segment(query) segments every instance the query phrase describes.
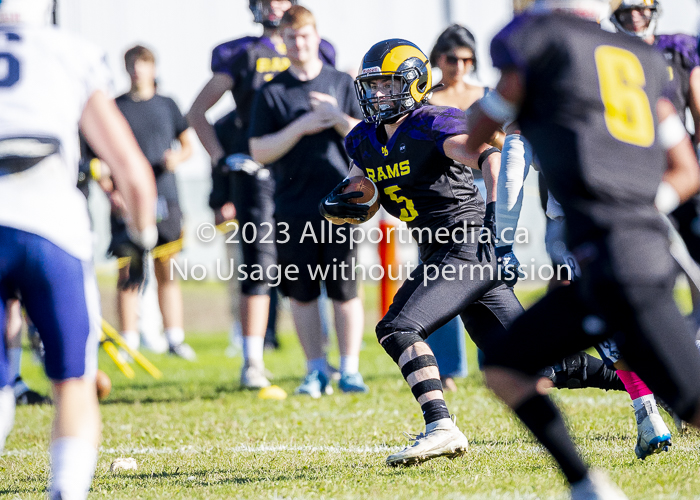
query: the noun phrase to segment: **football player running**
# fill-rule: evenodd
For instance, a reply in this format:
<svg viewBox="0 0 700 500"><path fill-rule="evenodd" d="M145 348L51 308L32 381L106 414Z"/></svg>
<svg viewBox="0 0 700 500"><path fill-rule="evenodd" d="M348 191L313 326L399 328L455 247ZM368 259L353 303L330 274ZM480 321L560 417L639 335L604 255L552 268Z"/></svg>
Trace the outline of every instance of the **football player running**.
<svg viewBox="0 0 700 500"><path fill-rule="evenodd" d="M482 143L473 154L466 154L467 129L464 112L455 108L426 105L432 89L431 67L427 57L417 46L407 40L391 39L376 43L364 56L354 85L365 119L346 136L346 148L352 160L349 176L366 176L376 183L381 205L391 214L406 222L419 246L421 263L398 291L388 312L376 327L378 341L397 364L421 407L425 421L425 431L417 435L413 445L387 458L388 466L411 465L442 456L454 458L467 452L468 440L452 420L444 399L436 360L425 340L430 334L459 314L473 340L480 347L489 336L500 334L523 310L512 290L496 278L492 242L495 202L494 188L500 166L500 151ZM343 182L320 205L320 212L331 221L340 218L364 219L357 214L358 205L346 202L347 194L340 194ZM482 169L488 193L486 205L473 183L471 168Z"/></svg>
<svg viewBox="0 0 700 500"><path fill-rule="evenodd" d="M607 340L596 346L604 362L582 351L567 357L550 367L545 368L541 373L549 378L556 388L579 388L592 387L607 390L626 390L632 400L638 432L638 436L634 451L638 458L643 459L652 454L668 450L671 443L671 433L659 413L656 401L651 391L641 379L625 365L613 340ZM497 243L496 252L506 280L513 287L517 281L519 264L512 247L512 237L517 227L523 199L524 182L533 160L532 145L515 130L506 137L497 189L496 224L501 237ZM568 250L564 241L565 219L561 206L548 192L548 198L546 215L550 220L547 227L547 248L554 265L567 266L563 274L571 281L580 276L579 265L575 258ZM552 237L549 233L556 227L555 233L562 233Z"/></svg>
<svg viewBox="0 0 700 500"><path fill-rule="evenodd" d="M95 386L101 315L98 292L92 264L92 242L86 199L77 188L79 154L78 133L79 127L96 153L111 166L129 209L132 254L130 284L140 286L146 250L153 247L157 238L154 210L156 195L154 175L125 120L110 97L111 78L103 52L84 40L47 26L53 3L49 0L0 0L0 56L7 70L0 75L0 325L4 325L4 304L20 294L27 313L38 329L45 348L45 370L52 383L56 411L50 448L49 499L86 499L95 469L101 422ZM13 424L14 400L6 363L4 335L0 335L0 449Z"/></svg>
<svg viewBox="0 0 700 500"><path fill-rule="evenodd" d="M617 30L628 35L637 37L661 51L667 62L672 88L669 99L678 112L682 121L686 123L686 110L690 112L694 125L693 140L697 150L700 139L700 57L697 52L698 38L687 34L655 35L657 19L661 14L661 6L657 0L623 0L610 18ZM669 215L687 247L689 253L696 262L700 262L700 231L697 224L700 219L700 197L694 196L674 210ZM700 296L694 287L690 287L693 304L692 318L700 329ZM674 416L678 426L679 420Z"/></svg>
<svg viewBox="0 0 700 500"><path fill-rule="evenodd" d="M531 142L552 193L559 200L567 219L567 240L581 267L581 279L552 291L510 326L506 339L486 348L485 373L487 384L504 400L554 457L569 482L573 499L626 498L602 473L590 472L577 452L559 412L548 397L536 373L547 364L613 337L629 366L684 418L700 425L700 359L688 326L674 303L675 266L668 248L668 232L658 210L668 212L695 194L700 186L699 168L689 138L672 104L664 97L668 91L668 72L663 58L653 49L621 35L602 31L597 23L621 2L597 0L536 0L518 3L532 4L530 12L518 16L493 39L491 50L494 65L503 72L496 91L480 103L468 145L468 152L480 147L480 141L505 122L517 120L525 137Z"/></svg>
<svg viewBox="0 0 700 500"><path fill-rule="evenodd" d="M697 127L700 114L698 107L700 95L700 75L695 37L682 34L658 36L654 33L660 10L658 1L624 0L609 18L619 31L629 35L638 37L662 51L667 61L672 87L669 98L679 112L681 119L685 121L685 110L689 109ZM608 340L596 347L608 365L614 366L633 402L638 430L638 439L634 451L640 460L662 450L667 450L671 442L670 432L658 412L656 401L651 391L638 376L626 366L614 341ZM529 164L532 159L532 148L525 139L516 134L509 137L505 147L501 181L499 185L501 203L496 207L498 231L512 231L517 224L522 197L519 197ZM693 221L697 220L697 197L693 197L670 214L693 256L700 257L700 239L693 229ZM547 208L547 215L553 224L548 224L548 249L560 249L551 259L567 260L575 275L578 265L575 259L565 247L562 234L560 238L550 236L550 229L563 227L564 217L561 207L550 193ZM498 244L496 254L503 255L509 266L518 267L517 259L512 252L512 246L503 241ZM563 369L551 377L560 385L566 386L571 381L576 382L576 376ZM683 430L683 421L669 408L679 431ZM698 297L693 296L693 303L697 302ZM557 241L554 245L550 245L551 240ZM523 160L523 152L528 161Z"/></svg>

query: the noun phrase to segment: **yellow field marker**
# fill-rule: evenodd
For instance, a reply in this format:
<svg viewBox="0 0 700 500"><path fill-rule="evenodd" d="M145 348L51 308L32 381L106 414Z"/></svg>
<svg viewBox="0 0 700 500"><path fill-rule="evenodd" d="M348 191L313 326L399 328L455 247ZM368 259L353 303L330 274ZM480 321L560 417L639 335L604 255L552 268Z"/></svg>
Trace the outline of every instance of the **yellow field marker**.
<svg viewBox="0 0 700 500"><path fill-rule="evenodd" d="M160 379L162 376L162 372L151 363L147 358L137 351L130 348L116 330L109 323L102 319L102 329L107 338L123 349L148 373L156 379Z"/></svg>

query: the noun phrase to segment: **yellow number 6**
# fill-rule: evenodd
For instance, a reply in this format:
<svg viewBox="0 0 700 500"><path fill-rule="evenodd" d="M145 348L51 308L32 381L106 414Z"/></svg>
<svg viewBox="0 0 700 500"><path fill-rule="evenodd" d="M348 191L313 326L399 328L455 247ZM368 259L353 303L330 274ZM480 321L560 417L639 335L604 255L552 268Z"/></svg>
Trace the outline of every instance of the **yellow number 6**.
<svg viewBox="0 0 700 500"><path fill-rule="evenodd" d="M595 51L595 60L599 79L601 96L605 109L605 122L608 130L613 137L619 141L642 147L649 147L654 144L655 136L654 121L648 97L643 89L646 83L644 69L639 60L632 52L614 46L600 46Z"/></svg>
<svg viewBox="0 0 700 500"><path fill-rule="evenodd" d="M400 187L395 185L384 188L384 192L389 196L391 200L395 201L397 204L404 203L406 204L406 208L402 208L400 214L400 220L408 222L414 220L418 216L418 212L414 209L414 202L410 200L403 196L397 196L396 192L400 191Z"/></svg>

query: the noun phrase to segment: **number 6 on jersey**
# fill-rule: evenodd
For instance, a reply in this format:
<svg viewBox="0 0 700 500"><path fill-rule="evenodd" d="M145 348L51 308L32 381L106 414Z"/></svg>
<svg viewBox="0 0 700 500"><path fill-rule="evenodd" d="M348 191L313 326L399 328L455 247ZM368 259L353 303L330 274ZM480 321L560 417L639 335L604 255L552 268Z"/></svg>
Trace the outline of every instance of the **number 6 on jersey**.
<svg viewBox="0 0 700 500"><path fill-rule="evenodd" d="M613 137L619 141L642 147L649 147L654 144L655 134L653 117L648 97L643 89L646 83L644 70L639 60L632 52L616 47L602 45L595 50L595 59L599 80L601 96L605 109L605 122L608 130Z"/></svg>

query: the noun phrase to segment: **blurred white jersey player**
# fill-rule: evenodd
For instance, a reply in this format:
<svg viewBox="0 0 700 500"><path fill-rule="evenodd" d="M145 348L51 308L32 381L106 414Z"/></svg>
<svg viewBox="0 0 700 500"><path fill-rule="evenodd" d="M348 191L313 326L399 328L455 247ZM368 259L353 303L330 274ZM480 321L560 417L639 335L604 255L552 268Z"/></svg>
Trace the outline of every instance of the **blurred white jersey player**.
<svg viewBox="0 0 700 500"><path fill-rule="evenodd" d="M51 0L0 0L0 325L4 325L4 305L9 298L21 298L45 345L45 370L53 385L56 414L50 450L51 472L50 499L85 499L96 464L100 422L95 386L100 311L98 293L92 266L91 238L86 202L76 187L79 155L78 131L79 127L96 153L111 166L130 210L133 253L133 286L138 286L140 258L155 242L156 233L154 217L155 187L152 172L124 119L109 96L111 80L102 52L86 41L47 26L51 10ZM0 335L0 450L11 429L14 412L14 396L10 386L4 335Z"/></svg>

